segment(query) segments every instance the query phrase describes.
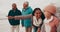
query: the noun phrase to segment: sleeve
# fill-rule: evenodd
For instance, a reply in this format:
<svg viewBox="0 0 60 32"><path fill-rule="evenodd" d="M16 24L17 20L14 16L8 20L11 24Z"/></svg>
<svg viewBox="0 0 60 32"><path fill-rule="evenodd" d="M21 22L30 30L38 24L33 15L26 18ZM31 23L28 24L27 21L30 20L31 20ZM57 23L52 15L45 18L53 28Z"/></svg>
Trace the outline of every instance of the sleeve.
<svg viewBox="0 0 60 32"><path fill-rule="evenodd" d="M55 21L56 29L57 27L56 31L59 32L60 31L59 28L59 20L57 18Z"/></svg>
<svg viewBox="0 0 60 32"><path fill-rule="evenodd" d="M8 16L12 16L11 13L11 9L8 13ZM11 20L9 19L8 19L9 21Z"/></svg>
<svg viewBox="0 0 60 32"><path fill-rule="evenodd" d="M11 16L11 9L8 14L8 16Z"/></svg>
<svg viewBox="0 0 60 32"><path fill-rule="evenodd" d="M55 22L56 28L59 24L59 20L57 19L56 18Z"/></svg>
<svg viewBox="0 0 60 32"><path fill-rule="evenodd" d="M30 13L28 14L32 14L33 10L31 7L28 12Z"/></svg>
<svg viewBox="0 0 60 32"><path fill-rule="evenodd" d="M24 20L22 18L21 23L21 25L24 26ZM21 15L24 15L22 13L21 11ZM23 12L23 9L22 10Z"/></svg>
<svg viewBox="0 0 60 32"><path fill-rule="evenodd" d="M60 32L60 21L59 24L57 28L57 32Z"/></svg>

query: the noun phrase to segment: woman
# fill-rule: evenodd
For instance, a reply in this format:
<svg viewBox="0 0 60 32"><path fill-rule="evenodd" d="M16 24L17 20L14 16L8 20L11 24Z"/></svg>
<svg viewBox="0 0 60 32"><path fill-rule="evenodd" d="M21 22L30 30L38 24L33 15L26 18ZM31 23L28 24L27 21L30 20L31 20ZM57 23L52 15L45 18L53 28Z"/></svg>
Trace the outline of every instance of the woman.
<svg viewBox="0 0 60 32"><path fill-rule="evenodd" d="M32 14L33 15L32 20L33 21L32 24L33 22L34 32L40 31L38 32L40 32L41 28L41 27L43 23L44 18L45 18L43 13L40 8L35 8Z"/></svg>
<svg viewBox="0 0 60 32"><path fill-rule="evenodd" d="M52 5L49 5L45 7L44 10L45 17L44 24L42 27L42 28L41 32L57 32L57 28L59 21L57 17L55 16L56 10L56 6Z"/></svg>

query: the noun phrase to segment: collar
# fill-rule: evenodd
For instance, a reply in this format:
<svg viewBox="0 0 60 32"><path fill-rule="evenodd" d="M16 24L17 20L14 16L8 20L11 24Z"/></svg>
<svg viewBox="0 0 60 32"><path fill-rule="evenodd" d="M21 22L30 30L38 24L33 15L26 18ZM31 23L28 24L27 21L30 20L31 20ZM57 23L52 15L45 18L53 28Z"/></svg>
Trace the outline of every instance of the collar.
<svg viewBox="0 0 60 32"><path fill-rule="evenodd" d="M40 26L41 22L42 24L42 19L40 18L37 20L35 16L33 16L33 25L38 26L36 27Z"/></svg>
<svg viewBox="0 0 60 32"><path fill-rule="evenodd" d="M30 9L29 5L26 9L23 8L23 10L27 10L29 7Z"/></svg>
<svg viewBox="0 0 60 32"><path fill-rule="evenodd" d="M52 21L53 20L53 16L52 15L50 19L45 18L44 23L48 23Z"/></svg>

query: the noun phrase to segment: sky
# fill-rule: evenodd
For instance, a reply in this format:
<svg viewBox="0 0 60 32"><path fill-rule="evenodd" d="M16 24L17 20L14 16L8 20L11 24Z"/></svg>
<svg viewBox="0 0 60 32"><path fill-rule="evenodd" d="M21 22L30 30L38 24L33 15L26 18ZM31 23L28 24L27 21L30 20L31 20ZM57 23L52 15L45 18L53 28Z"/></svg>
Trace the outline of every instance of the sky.
<svg viewBox="0 0 60 32"><path fill-rule="evenodd" d="M7 16L9 11L12 7L11 8L12 3L16 3L19 10L22 10L24 1L28 1L29 3L29 7L30 5L33 9L37 7L41 8L43 10L44 7L49 4L54 3L58 8L60 6L59 2L60 4L60 0L36 0L38 1L34 0L0 0L0 18L3 17Z"/></svg>

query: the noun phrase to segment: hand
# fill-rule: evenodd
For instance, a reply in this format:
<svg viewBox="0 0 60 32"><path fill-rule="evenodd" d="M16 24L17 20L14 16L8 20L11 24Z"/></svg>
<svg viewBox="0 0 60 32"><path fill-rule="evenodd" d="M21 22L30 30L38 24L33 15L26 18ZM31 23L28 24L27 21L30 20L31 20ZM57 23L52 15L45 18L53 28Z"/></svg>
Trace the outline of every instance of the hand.
<svg viewBox="0 0 60 32"><path fill-rule="evenodd" d="M19 16L15 16L14 19L16 20L20 20L20 17Z"/></svg>
<svg viewBox="0 0 60 32"><path fill-rule="evenodd" d="M37 32L40 32L40 28L38 28Z"/></svg>
<svg viewBox="0 0 60 32"><path fill-rule="evenodd" d="M7 15L8 19L13 19L15 17L11 16L8 16Z"/></svg>

